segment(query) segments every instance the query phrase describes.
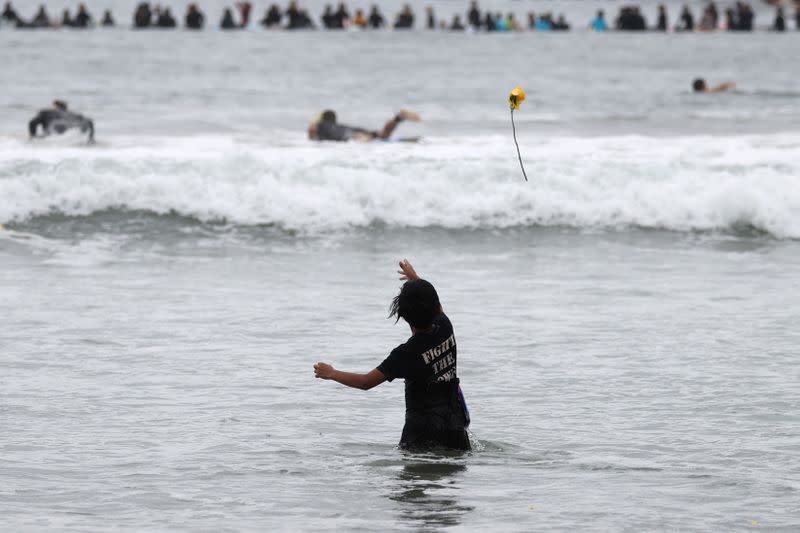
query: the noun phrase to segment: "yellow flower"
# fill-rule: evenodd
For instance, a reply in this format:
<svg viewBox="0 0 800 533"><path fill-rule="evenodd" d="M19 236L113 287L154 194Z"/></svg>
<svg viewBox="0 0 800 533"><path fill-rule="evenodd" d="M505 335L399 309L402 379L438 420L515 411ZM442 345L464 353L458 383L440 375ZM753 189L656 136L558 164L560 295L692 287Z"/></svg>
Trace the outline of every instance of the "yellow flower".
<svg viewBox="0 0 800 533"><path fill-rule="evenodd" d="M512 90L509 95L509 102L512 109L519 109L520 104L525 100L526 94L520 85Z"/></svg>

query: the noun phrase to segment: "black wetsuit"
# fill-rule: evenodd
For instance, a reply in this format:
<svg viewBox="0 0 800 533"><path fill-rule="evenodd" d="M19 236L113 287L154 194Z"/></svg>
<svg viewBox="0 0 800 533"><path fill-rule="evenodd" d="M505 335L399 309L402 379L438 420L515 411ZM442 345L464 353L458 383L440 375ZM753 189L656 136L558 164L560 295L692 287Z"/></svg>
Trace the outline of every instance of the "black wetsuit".
<svg viewBox="0 0 800 533"><path fill-rule="evenodd" d="M94 140L94 128L93 121L79 114L57 109L46 109L40 111L29 123L28 129L31 137L36 137L38 126L41 126L44 135L48 135L52 133L62 134L69 129L74 128L79 128L82 133L88 132L88 140Z"/></svg>
<svg viewBox="0 0 800 533"><path fill-rule="evenodd" d="M4 20L9 23L16 23L20 21L19 17L15 11L8 2L3 11L0 15L0 19Z"/></svg>
<svg viewBox="0 0 800 533"><path fill-rule="evenodd" d="M381 13L374 9L373 9L370 14L368 21L369 27L373 29L377 29L381 28L385 26L385 20Z"/></svg>
<svg viewBox="0 0 800 533"><path fill-rule="evenodd" d="M91 24L92 20L91 15L87 12L81 9L78 13L74 19L73 22L74 27L79 28L84 28L82 29L88 28Z"/></svg>
<svg viewBox="0 0 800 533"><path fill-rule="evenodd" d="M468 414L459 385L456 371L457 348L452 326L446 315L442 313L434 321L431 331L413 335L406 343L396 347L377 368L391 381L396 378L405 378L406 417L400 443L401 448L420 448L443 447L469 451L470 444L466 428L469 424Z"/></svg>
<svg viewBox="0 0 800 533"><path fill-rule="evenodd" d="M272 5L269 9L264 18L260 23L262 25L269 28L275 26L280 25L282 18L282 14L280 10L276 5Z"/></svg>
<svg viewBox="0 0 800 533"><path fill-rule="evenodd" d="M335 122L323 121L318 124L317 129L317 135L319 140L324 141L335 141L342 142L350 140L359 135L366 135L372 138L377 138L380 136L377 132L355 127L339 124Z"/></svg>

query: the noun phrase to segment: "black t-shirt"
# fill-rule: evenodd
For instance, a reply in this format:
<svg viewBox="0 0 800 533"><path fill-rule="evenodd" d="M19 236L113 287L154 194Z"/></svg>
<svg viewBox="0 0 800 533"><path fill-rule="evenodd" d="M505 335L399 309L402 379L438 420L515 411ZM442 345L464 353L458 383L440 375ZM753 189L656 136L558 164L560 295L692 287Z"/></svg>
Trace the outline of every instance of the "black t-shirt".
<svg viewBox="0 0 800 533"><path fill-rule="evenodd" d="M431 331L414 335L407 342L396 347L390 354L377 368L391 381L396 378L405 379L406 391L406 409L424 411L434 406L450 402L451 387L442 386L452 382L457 383L457 349L452 324L443 312L434 321Z"/></svg>

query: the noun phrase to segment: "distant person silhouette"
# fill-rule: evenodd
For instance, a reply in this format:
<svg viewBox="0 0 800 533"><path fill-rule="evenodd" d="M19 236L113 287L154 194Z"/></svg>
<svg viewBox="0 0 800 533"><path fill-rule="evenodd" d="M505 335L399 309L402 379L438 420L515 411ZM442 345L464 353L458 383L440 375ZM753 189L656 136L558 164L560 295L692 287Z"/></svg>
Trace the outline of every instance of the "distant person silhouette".
<svg viewBox="0 0 800 533"><path fill-rule="evenodd" d="M23 26L31 28L48 28L52 26L44 5L41 5L34 18L29 24Z"/></svg>
<svg viewBox="0 0 800 533"><path fill-rule="evenodd" d="M695 25L694 18L688 6L689 5L684 5L679 19L680 23L678 27L676 27L676 31L694 31Z"/></svg>
<svg viewBox="0 0 800 533"><path fill-rule="evenodd" d="M199 10L198 6L194 3L189 4L185 17L185 28L193 30L199 30L203 28L205 20L204 14Z"/></svg>
<svg viewBox="0 0 800 533"><path fill-rule="evenodd" d="M156 27L164 29L171 29L176 27L177 25L176 19L173 16L169 7L164 7L161 11L156 22Z"/></svg>
<svg viewBox="0 0 800 533"><path fill-rule="evenodd" d="M224 30L228 30L239 29L239 26L235 23L232 12L230 8L225 8L223 13L223 17L220 24L220 28Z"/></svg>
<svg viewBox="0 0 800 533"><path fill-rule="evenodd" d="M384 28L386 24L385 19L379 9L377 5L373 5L371 9L370 14L368 18L368 24L371 29L379 29Z"/></svg>
<svg viewBox="0 0 800 533"><path fill-rule="evenodd" d="M78 12L74 18L73 23L74 27L84 29L90 27L92 24L92 18L87 9L85 4L81 3L79 6Z"/></svg>
<svg viewBox="0 0 800 533"><path fill-rule="evenodd" d="M104 27L111 27L115 26L115 22L113 18L112 14L110 10L105 10L101 24Z"/></svg>
<svg viewBox="0 0 800 533"><path fill-rule="evenodd" d="M367 20L364 14L362 9L356 9L355 16L353 20L353 26L362 29L367 27Z"/></svg>
<svg viewBox="0 0 800 533"><path fill-rule="evenodd" d="M435 30L437 26L436 21L435 14L432 6L426 6L426 28L429 30Z"/></svg>
<svg viewBox="0 0 800 533"><path fill-rule="evenodd" d="M668 20L667 15L666 8L664 4L659 4L658 9L658 18L656 30L664 32L667 31L668 25Z"/></svg>
<svg viewBox="0 0 800 533"><path fill-rule="evenodd" d="M784 12L782 6L778 6L776 10L776 17L773 23L772 29L773 31L784 32L786 29L786 24Z"/></svg>
<svg viewBox="0 0 800 533"><path fill-rule="evenodd" d="M61 23L60 26L63 27L73 27L75 23L70 14L68 9L64 9L62 15Z"/></svg>
<svg viewBox="0 0 800 533"><path fill-rule="evenodd" d="M20 18L12 6L10 2L6 2L3 11L0 15L0 19L10 24L17 24L20 22Z"/></svg>
<svg viewBox="0 0 800 533"><path fill-rule="evenodd" d="M145 2L141 2L138 6L134 14L134 28L138 29L142 29L147 28L151 26L153 14L150 8L149 3Z"/></svg>
<svg viewBox="0 0 800 533"><path fill-rule="evenodd" d="M267 11L263 19L259 23L266 28L271 28L276 26L280 26L282 19L282 14L280 8L276 4L272 4Z"/></svg>
<svg viewBox="0 0 800 533"><path fill-rule="evenodd" d="M692 86L694 92L705 93L717 93L729 90L735 89L736 85L734 82L728 82L724 83L714 86L709 86L703 78L698 78L693 81Z"/></svg>
<svg viewBox="0 0 800 533"><path fill-rule="evenodd" d="M467 21L470 26L473 30L477 30L481 28L482 24L481 19L481 13L479 9L476 1L472 1L468 13Z"/></svg>
<svg viewBox="0 0 800 533"><path fill-rule="evenodd" d="M414 15L412 10L409 4L405 4L401 12L397 16L395 20L394 29L409 29L413 28L414 24Z"/></svg>

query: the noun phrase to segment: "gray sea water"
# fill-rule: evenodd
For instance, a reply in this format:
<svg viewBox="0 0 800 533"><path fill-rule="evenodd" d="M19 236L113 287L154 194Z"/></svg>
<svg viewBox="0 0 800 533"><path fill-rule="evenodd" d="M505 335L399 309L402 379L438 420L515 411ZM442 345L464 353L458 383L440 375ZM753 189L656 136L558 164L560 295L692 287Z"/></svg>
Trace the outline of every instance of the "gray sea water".
<svg viewBox="0 0 800 533"><path fill-rule="evenodd" d="M606 35L318 34L102 31L33 33L0 31L0 225L0 530L11 531L497 530L502 531L797 531L800 527L800 283L800 82L795 55L800 35ZM409 454L396 449L404 417L402 382L362 392L314 379L312 365L321 359L345 370L369 371L409 332L384 317L399 286L394 265L405 256L435 285L457 332L460 378L472 417L473 452L465 455ZM421 144L316 145L303 138L308 120L329 106L346 122L377 127L402 106L420 111L423 123L401 125L399 135L423 135ZM88 148L77 135L29 143L25 121L56 96L95 119L99 143ZM529 95L517 117L517 130L530 181L523 181L510 135L506 95L518 83ZM693 95L688 84L697 75L740 84L734 93Z"/></svg>

